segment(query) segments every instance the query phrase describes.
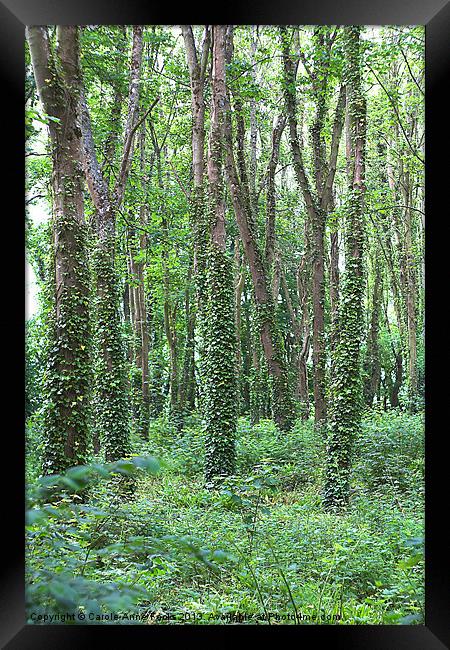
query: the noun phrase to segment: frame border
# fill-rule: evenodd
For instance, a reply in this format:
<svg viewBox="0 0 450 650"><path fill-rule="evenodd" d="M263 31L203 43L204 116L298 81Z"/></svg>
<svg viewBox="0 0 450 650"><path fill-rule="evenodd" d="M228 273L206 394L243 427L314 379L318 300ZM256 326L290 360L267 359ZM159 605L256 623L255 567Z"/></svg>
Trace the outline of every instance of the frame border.
<svg viewBox="0 0 450 650"><path fill-rule="evenodd" d="M448 539L446 535L443 496L448 488L448 462L440 447L439 409L448 402L446 385L435 370L443 367L442 351L448 336L441 311L445 288L439 284L448 254L448 240L439 227L439 217L448 214L448 161L438 155L450 151L448 131L448 110L444 95L450 76L449 36L450 32L450 0L374 0L366 5L354 0L347 0L345 7L330 0L304 0L300 6L289 0L277 0L276 7L267 0L259 0L258 5L241 4L237 1L203 12L200 5L177 9L175 15L180 23L287 24L417 24L425 25L426 43L426 217L433 222L426 229L425 275L426 287L426 411L425 415L426 483L426 621L424 626L285 626L275 628L295 640L325 644L347 650L353 648L409 650L440 650L450 647L448 558ZM0 598L0 643L10 650L34 650L39 647L72 649L92 645L100 636L114 634L114 643L129 642L130 632L136 641L171 639L181 631L185 639L199 642L198 631L209 640L210 634L231 640L237 630L254 636L257 626L110 626L35 626L25 624L24 533L24 474L25 447L23 429L24 351L19 364L16 350L23 350L25 330L21 299L24 282L24 266L19 266L16 255L13 275L17 288L7 276L5 303L9 315L0 321L4 341L10 342L11 333L19 339L17 348L11 350L11 363L6 362L4 373L12 374L6 412L13 415L11 426L6 428L4 438L9 446L2 469L11 469L3 504L7 511L3 519L8 528L2 539L10 546L3 558ZM169 7L154 3L139 7L139 0L101 0L74 3L69 0L0 0L0 68L5 90L2 105L5 115L2 123L12 143L3 150L3 184L15 205L12 215L6 212L8 230L5 240L9 250L25 250L24 228L22 224L25 166L23 150L16 144L24 139L24 30L26 24L174 24L174 16ZM264 637L274 635L274 627L264 625ZM12 409L9 402L18 395L18 408Z"/></svg>

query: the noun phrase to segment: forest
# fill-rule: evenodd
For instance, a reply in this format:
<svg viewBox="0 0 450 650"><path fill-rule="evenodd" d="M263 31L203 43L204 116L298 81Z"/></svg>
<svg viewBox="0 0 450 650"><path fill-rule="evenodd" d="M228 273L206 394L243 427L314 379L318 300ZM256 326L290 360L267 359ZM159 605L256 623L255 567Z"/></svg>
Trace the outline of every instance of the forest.
<svg viewBox="0 0 450 650"><path fill-rule="evenodd" d="M184 25L27 26L25 48L26 265L26 602L28 623L177 625L424 624L424 30L422 26Z"/></svg>

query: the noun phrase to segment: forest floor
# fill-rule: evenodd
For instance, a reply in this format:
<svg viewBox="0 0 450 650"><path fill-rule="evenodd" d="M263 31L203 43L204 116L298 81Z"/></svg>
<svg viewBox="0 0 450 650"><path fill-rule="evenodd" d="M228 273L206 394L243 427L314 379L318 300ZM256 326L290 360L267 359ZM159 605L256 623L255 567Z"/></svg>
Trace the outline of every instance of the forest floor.
<svg viewBox="0 0 450 650"><path fill-rule="evenodd" d="M362 433L356 444L351 503L345 516L325 513L321 501L325 444L310 422L298 424L290 434L281 434L269 419L251 427L247 419L240 419L237 444L238 472L215 491L205 488L203 476L203 434L197 420L191 417L180 434L161 420L151 422L149 443L135 441L137 455L153 454L162 464L157 475L144 475L135 480L133 498L122 500L110 481L94 489L75 517L61 521L60 537L64 540L53 552L52 567L46 558L46 547L55 544L55 530L43 524L29 528L36 535L30 546L31 609L47 612L54 597L59 612L71 597L93 620L107 610L119 612L119 622L129 622L123 613L133 611L145 624L292 624L407 624L423 622L423 414L373 413L365 417ZM51 595L40 584L46 574L56 584ZM64 573L72 595L58 593ZM68 566L67 542L73 546Z"/></svg>

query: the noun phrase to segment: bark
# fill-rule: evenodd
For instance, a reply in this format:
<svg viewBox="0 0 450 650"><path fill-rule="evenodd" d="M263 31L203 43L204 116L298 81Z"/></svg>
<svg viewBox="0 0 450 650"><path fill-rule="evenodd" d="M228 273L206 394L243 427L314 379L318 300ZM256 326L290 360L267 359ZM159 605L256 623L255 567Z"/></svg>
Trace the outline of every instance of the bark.
<svg viewBox="0 0 450 650"><path fill-rule="evenodd" d="M378 392L381 376L381 369L379 343L379 331L381 306L383 290L382 277L382 267L378 260L374 259L375 273L372 294L371 314L370 325L367 338L367 346L365 364L365 372L366 376L364 386L364 392L365 402L368 407L372 406L373 401Z"/></svg>
<svg viewBox="0 0 450 650"><path fill-rule="evenodd" d="M255 99L251 97L250 104L250 163L249 167L250 173L250 195L251 209L255 215L258 209L258 205L256 188L257 168L257 108ZM251 72L253 83L257 85L256 64L255 58L256 54L258 26L252 26L251 35Z"/></svg>
<svg viewBox="0 0 450 650"><path fill-rule="evenodd" d="M201 50L197 52L192 26L188 25L182 25L182 29L190 78L192 113L192 158L193 180L192 211L192 225L194 233L194 273L195 277L200 330L202 325L203 307L205 303L205 276L206 262L205 253L207 242L207 220L204 202L205 145L205 103L204 94L205 78L210 48L211 35L210 28L206 25Z"/></svg>
<svg viewBox="0 0 450 650"><path fill-rule="evenodd" d="M147 209L146 192L147 188L145 146L145 122L141 127L139 140L141 183L144 196L144 200L139 210L139 217L138 224L139 232L137 236L133 228L129 233L130 241L130 254L129 258L130 272L133 284L130 288L134 315L133 322L135 333L135 363L141 374L141 380L139 406L139 430L144 439L147 435L149 407L149 343L148 320L148 310L145 292L144 280L145 262L141 257L147 246L145 229L147 220Z"/></svg>
<svg viewBox="0 0 450 650"><path fill-rule="evenodd" d="M68 466L85 463L88 457L90 442L89 417L90 366L89 349L90 327L89 302L89 279L87 255L86 225L84 220L79 109L79 48L77 27L57 27L57 49L55 54L50 45L47 28L31 26L26 31L37 88L45 113L60 121L49 121L49 128L52 158L53 226L53 312L50 318L50 339L46 384L45 388L48 400L46 411L46 438L44 448L43 474L63 472Z"/></svg>
<svg viewBox="0 0 450 650"><path fill-rule="evenodd" d="M403 379L403 362L401 353L399 352L394 353L395 363L394 380L390 394L390 403L393 408L399 408L399 394Z"/></svg>
<svg viewBox="0 0 450 650"><path fill-rule="evenodd" d="M310 324L308 304L308 287L310 284L310 276L307 263L307 255L304 254L299 264L297 272L297 290L299 305L299 312L301 315L301 330L303 343L298 358L298 379L296 395L303 406L302 411L302 419L306 419L309 417L310 409L307 361L309 356L311 339L310 334Z"/></svg>
<svg viewBox="0 0 450 650"><path fill-rule="evenodd" d="M194 355L195 313L191 304L191 289L192 267L189 267L185 291L185 300L184 305L186 329L186 338L184 348L184 356L182 376L182 381L179 388L179 404L182 412L192 412L195 407L195 359Z"/></svg>
<svg viewBox="0 0 450 650"><path fill-rule="evenodd" d="M405 212L404 244L405 286L406 307L408 338L408 367L409 409L414 412L417 393L417 328L416 305L416 295L417 277L413 248L412 221L411 209L412 195L409 172L403 173L403 200L406 207Z"/></svg>
<svg viewBox="0 0 450 650"><path fill-rule="evenodd" d="M206 67L209 53L210 43L210 31L206 26L200 58L197 53L192 27L189 25L182 25L182 30L185 46L187 62L189 69L192 98L192 113L193 117L192 140L192 149L194 188L198 188L203 186L204 176L204 152L205 130L204 118L205 114L204 87Z"/></svg>
<svg viewBox="0 0 450 650"><path fill-rule="evenodd" d="M272 146L270 159L267 172L267 206L266 223L265 250L266 266L270 275L274 259L275 249L275 235L276 203L275 174L278 162L281 138L286 123L286 119L284 115L280 114L276 121L272 134Z"/></svg>
<svg viewBox="0 0 450 650"><path fill-rule="evenodd" d="M299 288L300 308L300 320L296 314L292 302L289 290L284 272L281 269L281 283L290 320L295 341L295 345L297 376L297 383L295 395L301 404L301 416L303 420L307 419L309 415L309 405L308 378L306 362L308 357L310 340L309 327L306 317L305 310L306 297L301 279ZM299 269L299 275L303 272Z"/></svg>

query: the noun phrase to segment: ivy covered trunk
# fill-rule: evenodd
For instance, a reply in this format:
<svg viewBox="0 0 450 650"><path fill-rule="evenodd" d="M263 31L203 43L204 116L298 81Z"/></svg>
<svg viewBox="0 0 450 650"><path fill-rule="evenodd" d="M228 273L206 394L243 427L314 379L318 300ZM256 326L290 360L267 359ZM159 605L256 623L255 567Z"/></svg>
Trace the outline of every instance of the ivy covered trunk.
<svg viewBox="0 0 450 650"><path fill-rule="evenodd" d="M96 427L107 462L126 457L130 453L129 438L129 416L126 356L122 333L119 307L120 297L115 265L115 235L112 223L99 223L98 243L94 256L94 270L96 285L95 315L96 319L95 337L96 361L95 403L96 407Z"/></svg>
<svg viewBox="0 0 450 650"><path fill-rule="evenodd" d="M365 237L364 195L366 123L366 104L362 91L360 29L357 25L344 28L346 63L345 73L347 85L350 134L350 184L346 210L345 239L345 270L339 307L339 339L336 346L332 382L332 407L327 444L327 461L324 498L326 507L331 510L340 509L346 506L349 496L352 445L360 426L362 395L360 359L360 346L363 318L363 301L365 286L363 253Z"/></svg>
<svg viewBox="0 0 450 650"><path fill-rule="evenodd" d="M207 260L207 306L205 338L205 398L206 442L205 471L207 481L233 473L235 466L235 440L237 420L236 397L236 345L233 274L232 261L226 252L225 208L223 178L223 156L224 112L226 92L225 81L225 26L213 26L213 58L212 81L211 118L208 152L208 194L211 235Z"/></svg>
<svg viewBox="0 0 450 650"><path fill-rule="evenodd" d="M90 277L87 256L87 227L84 220L80 134L78 105L79 51L77 27L57 27L57 54L52 51L46 27L28 27L27 34L37 88L45 112L52 118L49 122L53 169L52 176L53 210L53 275L51 279L52 306L49 327L48 361L45 379L46 406L45 411L45 434L43 474L60 473L68 467L86 462L90 449L89 412L90 394L90 330L89 307Z"/></svg>
<svg viewBox="0 0 450 650"><path fill-rule="evenodd" d="M127 117L125 126L121 164L114 187L111 192L99 163L96 153L89 112L85 96L81 93L81 98L84 172L91 198L96 210L96 221L97 239L94 255L94 271L96 283L96 300L95 304L96 326L95 337L97 365L94 400L96 408L96 434L104 450L106 460L113 461L129 454L129 398L127 377L125 344L121 326L119 280L115 262L116 244L116 214L122 204L132 155L139 103L139 84L142 56L142 26L134 26L130 68L130 76Z"/></svg>
<svg viewBox="0 0 450 650"><path fill-rule="evenodd" d="M196 305L195 326L198 334L197 343L199 362L199 385L200 409L204 414L204 379L205 337L207 296L206 277L207 255L209 239L208 234L209 228L207 207L205 201L205 184L204 180L205 164L205 107L204 90L206 69L210 52L211 40L211 27L205 27L201 50L197 51L192 25L181 25L190 77L192 108L192 155L193 187L191 197L191 224L193 232L194 262L194 278L196 297ZM194 338L191 343L195 345Z"/></svg>

